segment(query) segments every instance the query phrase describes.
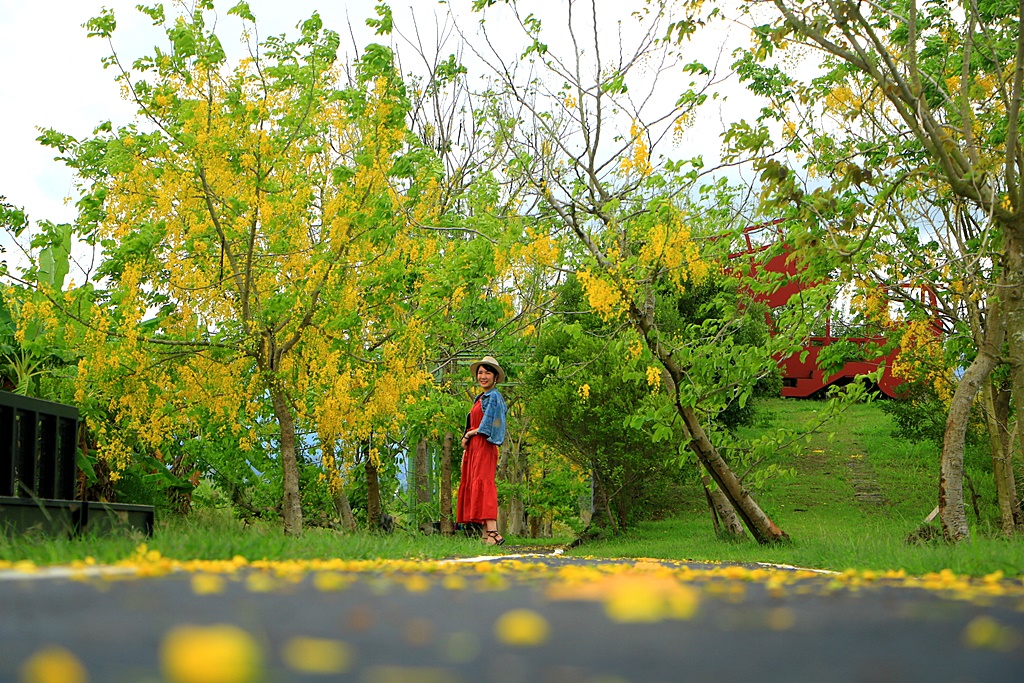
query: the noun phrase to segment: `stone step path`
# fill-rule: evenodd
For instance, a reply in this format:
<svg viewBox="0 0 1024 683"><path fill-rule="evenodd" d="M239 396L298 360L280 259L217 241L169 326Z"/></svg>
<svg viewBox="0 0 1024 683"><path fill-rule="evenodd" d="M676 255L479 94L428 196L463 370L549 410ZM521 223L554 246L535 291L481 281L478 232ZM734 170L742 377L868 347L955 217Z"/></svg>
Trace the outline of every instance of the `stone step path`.
<svg viewBox="0 0 1024 683"><path fill-rule="evenodd" d="M856 454L850 457L848 464L850 471L850 481L854 488L855 498L858 502L866 505L879 507L888 504L877 481L875 473L867 455L861 454Z"/></svg>

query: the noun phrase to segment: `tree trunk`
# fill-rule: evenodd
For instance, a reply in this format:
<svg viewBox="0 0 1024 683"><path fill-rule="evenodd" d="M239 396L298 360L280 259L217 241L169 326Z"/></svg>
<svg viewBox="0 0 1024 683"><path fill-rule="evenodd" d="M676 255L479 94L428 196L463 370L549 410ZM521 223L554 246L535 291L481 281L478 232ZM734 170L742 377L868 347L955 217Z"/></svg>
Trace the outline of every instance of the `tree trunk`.
<svg viewBox="0 0 1024 683"><path fill-rule="evenodd" d="M278 386L271 386L270 391L274 411L280 427L281 451L281 460L283 476L282 514L285 534L291 536L302 535L302 516L294 421L284 393Z"/></svg>
<svg viewBox="0 0 1024 683"><path fill-rule="evenodd" d="M454 434L450 431L445 433L442 449L441 478L440 487L440 528L442 535L454 535L454 518L452 508L452 457Z"/></svg>
<svg viewBox="0 0 1024 683"><path fill-rule="evenodd" d="M366 476L367 514L367 528L370 530L378 530L381 526L381 509L378 470L369 453L369 449L367 449L366 458L364 468Z"/></svg>
<svg viewBox="0 0 1024 683"><path fill-rule="evenodd" d="M426 438L422 438L417 445L414 465L415 469L414 481L415 497L415 513L418 526L421 532L429 533L433 531L432 521L427 518L427 509L430 503L430 494L428 474L428 446Z"/></svg>
<svg viewBox="0 0 1024 683"><path fill-rule="evenodd" d="M499 458L496 467L496 482L501 481L509 482L508 473L509 448L499 448ZM499 501L496 523L499 534L505 536L509 534L507 526L508 524L509 511L501 506Z"/></svg>
<svg viewBox="0 0 1024 683"><path fill-rule="evenodd" d="M783 531L763 512L707 437L693 408L682 405L677 399L676 407L691 435L690 447L710 475L749 531L760 544L767 544L790 540L788 535ZM679 379L673 372L673 376L678 384Z"/></svg>
<svg viewBox="0 0 1024 683"><path fill-rule="evenodd" d="M619 530L624 531L626 530L628 526L630 505L629 507L629 501L633 499L631 495L621 493L616 496L616 512Z"/></svg>
<svg viewBox="0 0 1024 683"><path fill-rule="evenodd" d="M532 538L536 538L540 537L543 531L542 518L537 516L531 516L529 520L530 536Z"/></svg>
<svg viewBox="0 0 1024 683"><path fill-rule="evenodd" d="M597 521L597 526L609 529L613 532L617 532L615 517L612 512L611 507L611 501L609 498L605 484L597 473L597 468L592 465L592 480L594 483L594 514L591 521L592 525ZM602 519L606 520L606 524L602 524L598 521Z"/></svg>
<svg viewBox="0 0 1024 683"><path fill-rule="evenodd" d="M790 537L783 531L763 512L708 438L701 425L695 409L680 402L678 387L685 378L685 370L672 358L672 353L657 341L657 333L652 320L653 304L646 313L631 305L629 312L636 329L641 333L653 355L659 360L671 379L676 410L690 436L689 446L750 532L759 543L766 544L788 541Z"/></svg>
<svg viewBox="0 0 1024 683"><path fill-rule="evenodd" d="M1019 503L1017 499L1008 426L1011 392L1008 388L994 385L991 376L986 381L982 390L986 420L990 440L997 497L997 503L1000 511L1001 529L1004 535L1011 536L1016 532L1020 513Z"/></svg>
<svg viewBox="0 0 1024 683"><path fill-rule="evenodd" d="M1024 424L1024 237L1019 230L1012 232L1008 229L1008 252L1006 270L1010 275L1011 285L1004 293L1000 292L1005 301L1006 317L1005 328L1010 370L1012 397L1015 410L1016 433L1019 438ZM1006 468L1009 477L1013 477L1012 458L1013 449L1012 442L1009 438L1006 456ZM1016 526L1021 524L1021 512L1015 496L1014 514Z"/></svg>
<svg viewBox="0 0 1024 683"><path fill-rule="evenodd" d="M171 508L177 515L188 515L192 510L192 490L186 491L175 489L168 489L168 500ZM193 461L183 453L179 453L172 460L170 472L173 476L182 479L186 479L190 469L194 470ZM159 449L155 449L155 455L159 460L164 461L163 457ZM198 479L198 474L194 473L193 487Z"/></svg>
<svg viewBox="0 0 1024 683"><path fill-rule="evenodd" d="M716 535L724 534L728 537L743 538L745 534L743 525L728 498L722 491L720 487L713 487L709 476L705 473L702 477L702 482L708 502ZM663 367L661 375L663 384L673 397L677 394L677 385L667 368ZM686 438L693 439L684 422L683 431ZM724 526L724 530L720 526Z"/></svg>
<svg viewBox="0 0 1024 683"><path fill-rule="evenodd" d="M999 353L1002 347L1005 329L1003 322L998 298L992 297L986 320L985 338L978 354L966 370L952 397L943 443L940 467L939 498L939 516L946 541L955 542L971 538L964 507L963 486L965 437L972 404L979 390L999 361ZM1005 275L999 281L1004 282Z"/></svg>
<svg viewBox="0 0 1024 683"><path fill-rule="evenodd" d="M355 532L357 525L348 498L343 489L339 489L337 493L333 496L333 502L342 527L347 532Z"/></svg>
<svg viewBox="0 0 1024 683"><path fill-rule="evenodd" d="M744 527L728 499L718 487L712 487L710 477L705 474L702 478L702 483L704 487L715 526L715 532L730 538L743 538L746 534ZM721 522L721 528L718 527Z"/></svg>
<svg viewBox="0 0 1024 683"><path fill-rule="evenodd" d="M506 441L507 446L503 450L502 457L499 463L498 478L510 484L512 492L509 496L506 508L500 511L499 529L502 535L520 536L524 534L526 528L525 515L525 506L517 491L522 490L518 485L524 482L524 466L522 454L523 439L527 427L524 423L516 439Z"/></svg>

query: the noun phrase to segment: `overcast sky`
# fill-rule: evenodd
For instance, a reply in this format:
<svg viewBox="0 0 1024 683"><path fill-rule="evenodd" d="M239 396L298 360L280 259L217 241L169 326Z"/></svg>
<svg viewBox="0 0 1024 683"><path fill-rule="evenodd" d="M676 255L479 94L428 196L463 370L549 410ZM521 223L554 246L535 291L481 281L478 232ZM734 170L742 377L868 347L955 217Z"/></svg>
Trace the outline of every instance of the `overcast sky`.
<svg viewBox="0 0 1024 683"><path fill-rule="evenodd" d="M16 205L25 206L31 218L65 222L74 219L74 208L63 201L73 192L71 173L53 158L53 152L35 142L38 127L55 129L79 137L87 136L96 124L107 119L122 123L132 120L134 109L121 98L112 73L102 68L101 59L110 53L106 41L88 37L82 25L104 7L113 9L118 22L114 43L119 52L132 58L144 54L163 37L160 29L152 26L150 20L134 8L141 0L0 0L0 67L4 76L0 88L0 194ZM295 36L294 26L318 10L329 28L346 30L347 17L351 17L353 27L364 34L363 44L369 41L373 33L365 27L365 17L374 16L374 0L249 0L263 35L287 33ZM233 1L219 3L218 33L229 50L240 47L233 39L240 34L241 20L225 15ZM438 4L429 0L419 0L420 9L431 15Z"/></svg>
<svg viewBox="0 0 1024 683"><path fill-rule="evenodd" d="M134 7L141 0L0 0L0 63L4 75L0 89L0 194L13 204L26 207L31 219L70 222L74 216L73 204L64 200L73 193L72 174L53 158L53 152L35 142L39 127L56 129L80 138L89 135L96 124L107 119L121 124L132 120L134 109L121 98L112 73L102 68L101 59L110 53L106 41L87 37L83 24L105 6L113 9L119 25L114 37L116 50L129 62L163 40L162 32ZM262 36L284 33L296 36L295 25L319 10L326 27L342 32L346 46L349 22L356 33L355 42L361 46L375 39L370 28L365 27L365 19L375 15L374 6L381 0L249 0ZM433 32L436 16L447 16L447 4L429 0L407 0L393 4L397 26L409 31L409 15L414 12L423 31ZM217 31L229 53L242 54L237 40L242 21L225 13L235 0L220 1ZM717 113L710 114L706 127L690 138L707 144L716 140L721 128ZM467 11L472 0L452 0L461 26L473 31L479 17ZM718 48L705 38L706 59L714 59ZM536 2L537 12L561 6L560 2ZM620 0L607 0L613 8Z"/></svg>

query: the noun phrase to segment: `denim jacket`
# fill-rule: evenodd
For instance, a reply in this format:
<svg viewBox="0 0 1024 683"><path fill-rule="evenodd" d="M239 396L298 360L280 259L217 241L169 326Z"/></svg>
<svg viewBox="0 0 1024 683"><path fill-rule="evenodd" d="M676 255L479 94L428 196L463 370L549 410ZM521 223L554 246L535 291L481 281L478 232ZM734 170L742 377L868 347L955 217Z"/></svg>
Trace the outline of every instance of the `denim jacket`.
<svg viewBox="0 0 1024 683"><path fill-rule="evenodd" d="M487 437L487 441L496 445L501 445L505 439L507 407L501 394L495 387L480 395L481 406L483 411L483 417L477 432Z"/></svg>

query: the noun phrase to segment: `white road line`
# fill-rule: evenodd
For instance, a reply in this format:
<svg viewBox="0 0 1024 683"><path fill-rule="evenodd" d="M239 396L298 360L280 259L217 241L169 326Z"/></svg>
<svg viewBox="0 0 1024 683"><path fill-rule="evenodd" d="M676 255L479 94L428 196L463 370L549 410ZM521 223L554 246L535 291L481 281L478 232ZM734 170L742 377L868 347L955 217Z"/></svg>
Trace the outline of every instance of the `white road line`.
<svg viewBox="0 0 1024 683"><path fill-rule="evenodd" d="M18 581L81 578L98 578L110 576L117 576L134 575L138 570L128 567L101 566L77 568L64 566L42 567L30 571L12 570L0 570L0 581L20 580Z"/></svg>
<svg viewBox="0 0 1024 683"><path fill-rule="evenodd" d="M754 563L759 567L778 569L782 569L794 571L800 571L816 573L826 575L839 575L843 573L841 572L830 570L826 570L807 568L790 565L766 563Z"/></svg>

